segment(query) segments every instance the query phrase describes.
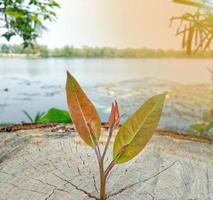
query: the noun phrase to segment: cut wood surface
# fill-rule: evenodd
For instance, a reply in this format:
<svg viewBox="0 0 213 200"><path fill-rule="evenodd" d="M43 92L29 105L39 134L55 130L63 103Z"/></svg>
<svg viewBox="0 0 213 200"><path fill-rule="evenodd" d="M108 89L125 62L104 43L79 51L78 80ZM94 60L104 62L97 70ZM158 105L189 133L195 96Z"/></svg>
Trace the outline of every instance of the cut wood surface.
<svg viewBox="0 0 213 200"><path fill-rule="evenodd" d="M46 128L22 130L14 132L0 132L0 200L81 200L98 199L99 180L98 167L93 150L89 147L85 146L72 128L68 134L55 126ZM156 131L156 133L146 147L142 153L130 162L123 165L117 165L111 174L107 184L107 190L109 195L108 199L113 200L163 200L190 200L194 199L207 200L213 200L213 146L212 139L208 138L199 138L191 136L182 136L168 132ZM107 155L107 163L112 158L111 145ZM101 140L101 144L105 144L105 136ZM52 132L54 130L58 132Z"/></svg>

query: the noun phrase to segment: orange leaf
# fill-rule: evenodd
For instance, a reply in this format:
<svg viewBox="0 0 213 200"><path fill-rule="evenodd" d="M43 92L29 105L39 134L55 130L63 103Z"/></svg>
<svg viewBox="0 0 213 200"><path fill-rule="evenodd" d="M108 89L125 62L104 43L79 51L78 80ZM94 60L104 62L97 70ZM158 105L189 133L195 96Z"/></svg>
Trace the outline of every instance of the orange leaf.
<svg viewBox="0 0 213 200"><path fill-rule="evenodd" d="M80 136L84 141L84 142L90 146L95 146L95 145L98 140L100 136L101 126L101 121L99 116L94 106L90 100L88 98L78 83L72 75L68 72L67 73L66 91L67 97L67 101L70 114L76 129ZM90 133L92 129L93 133ZM95 139L96 141L93 140Z"/></svg>
<svg viewBox="0 0 213 200"><path fill-rule="evenodd" d="M109 126L112 127L114 123L115 113L114 111L115 109L114 103L112 103L111 111L109 116L108 123Z"/></svg>
<svg viewBox="0 0 213 200"><path fill-rule="evenodd" d="M115 101L115 121L114 128L118 128L119 127L120 119L120 115L117 101Z"/></svg>
<svg viewBox="0 0 213 200"><path fill-rule="evenodd" d="M116 100L114 104L113 102L112 105L111 112L109 116L108 123L109 127L117 128L119 125L120 120L120 116L117 102Z"/></svg>

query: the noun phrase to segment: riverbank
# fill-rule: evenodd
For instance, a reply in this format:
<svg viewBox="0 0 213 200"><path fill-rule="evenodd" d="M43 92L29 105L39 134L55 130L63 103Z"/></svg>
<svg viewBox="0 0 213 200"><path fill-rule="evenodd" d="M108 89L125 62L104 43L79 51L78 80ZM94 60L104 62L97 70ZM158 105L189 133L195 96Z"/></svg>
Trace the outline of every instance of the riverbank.
<svg viewBox="0 0 213 200"><path fill-rule="evenodd" d="M213 55L188 55L176 56L174 55L170 56L164 55L166 56L155 55L157 56L152 55L154 56L99 56L101 57L93 56L75 56L57 55L50 55L46 56L39 54L15 54L9 53L11 54L0 54L0 59L2 58L27 59L44 59L42 58L51 59L51 58L58 59L62 58L67 59L101 59L212 59L213 57Z"/></svg>
<svg viewBox="0 0 213 200"><path fill-rule="evenodd" d="M0 58L21 58L19 59L23 58L21 59L32 58L40 58L42 57L38 54L21 54L15 53L17 54L9 53L0 53Z"/></svg>
<svg viewBox="0 0 213 200"><path fill-rule="evenodd" d="M5 56L11 57L24 58L31 57L58 58L56 57L63 58L213 58L213 51L198 52L188 55L185 51L181 50L165 49L137 48L126 48L122 49L110 47L86 47L76 48L72 46L63 46L65 47L51 49L46 46L40 45L36 45L31 48L24 48L19 45L8 45L2 44L0 47L0 57L7 57Z"/></svg>

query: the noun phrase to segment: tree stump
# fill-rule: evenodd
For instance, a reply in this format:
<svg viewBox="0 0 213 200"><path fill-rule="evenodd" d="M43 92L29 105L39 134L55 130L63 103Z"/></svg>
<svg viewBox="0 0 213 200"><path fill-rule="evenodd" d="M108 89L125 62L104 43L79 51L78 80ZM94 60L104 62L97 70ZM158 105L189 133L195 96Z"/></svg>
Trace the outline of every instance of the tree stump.
<svg viewBox="0 0 213 200"><path fill-rule="evenodd" d="M83 200L98 199L99 181L98 165L93 150L89 147L85 146L81 140L74 131L70 133L51 132L49 128L39 128L41 129L21 130L14 132L0 132L0 200ZM180 199L185 200L194 199L209 200L213 199L213 143L211 139L206 140L199 139L195 140L189 139L192 137L180 137L179 135L169 134L155 134L143 151L133 160L123 165L117 165L110 175L107 185L108 199L113 200L139 200L143 199L150 200L171 200ZM111 162L111 156L112 144L107 153L107 163ZM101 140L101 144L104 144L105 136Z"/></svg>

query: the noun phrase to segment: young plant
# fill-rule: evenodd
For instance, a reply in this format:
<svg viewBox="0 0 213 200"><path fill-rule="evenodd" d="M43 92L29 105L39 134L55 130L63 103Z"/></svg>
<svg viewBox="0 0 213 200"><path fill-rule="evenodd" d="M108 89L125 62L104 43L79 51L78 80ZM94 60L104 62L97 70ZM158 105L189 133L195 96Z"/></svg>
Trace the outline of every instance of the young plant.
<svg viewBox="0 0 213 200"><path fill-rule="evenodd" d="M43 112L37 112L34 118L30 116L30 115L26 110L22 110L22 111L29 120L31 123L35 123L39 122L40 118L46 113Z"/></svg>
<svg viewBox="0 0 213 200"><path fill-rule="evenodd" d="M99 140L101 133L101 121L99 116L94 106L83 91L78 83L71 74L67 71L67 79L66 86L67 100L70 113L72 119L76 129L79 135L87 145L94 149L98 162L99 166L100 178L100 198L96 198L102 200L106 200L108 197L106 193L106 182L109 174L113 168L117 164L121 164L127 162L133 158L139 153L140 153L145 146L151 138L156 127L160 119L161 114L165 98L165 94L156 95L147 100L136 112L125 121L119 130L116 136L114 141L113 154L113 158L109 165L105 168L104 161L107 150L114 130L119 127L120 117L118 106L117 102L112 103L112 107L108 122L109 128L109 133L107 141L104 148L102 153L99 144Z"/></svg>

